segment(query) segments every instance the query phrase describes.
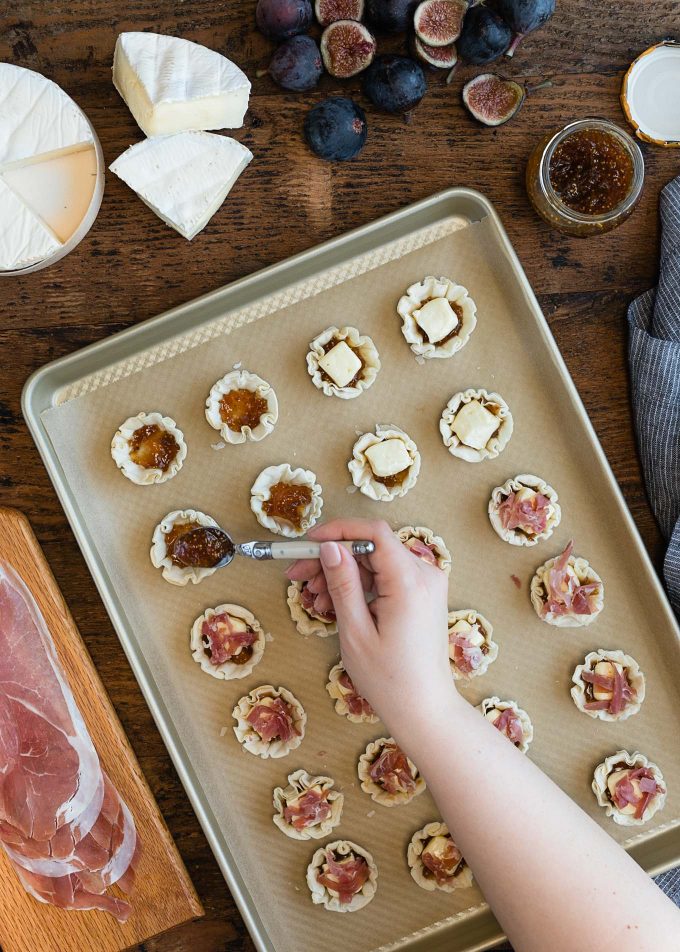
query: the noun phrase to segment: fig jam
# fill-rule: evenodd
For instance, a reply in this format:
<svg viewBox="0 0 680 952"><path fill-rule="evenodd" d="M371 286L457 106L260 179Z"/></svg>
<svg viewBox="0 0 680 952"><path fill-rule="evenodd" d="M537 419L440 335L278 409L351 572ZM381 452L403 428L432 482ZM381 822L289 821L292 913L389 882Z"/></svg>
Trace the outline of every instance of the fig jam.
<svg viewBox="0 0 680 952"><path fill-rule="evenodd" d="M582 214L595 216L609 213L622 204L630 192L634 171L632 159L628 151L615 136L606 131L597 129L581 129L570 134L555 147L549 162L549 180L556 194L565 205Z"/></svg>
<svg viewBox="0 0 680 952"><path fill-rule="evenodd" d="M253 429L258 425L263 414L267 412L268 406L267 401L256 393L244 388L230 391L221 398L219 410L221 419L226 423L229 429L235 432L241 432L245 426Z"/></svg>
<svg viewBox="0 0 680 952"><path fill-rule="evenodd" d="M307 486L278 482L271 487L269 497L262 505L265 512L274 519L280 519L290 523L295 529L300 530L303 517L312 500L312 489Z"/></svg>
<svg viewBox="0 0 680 952"><path fill-rule="evenodd" d="M147 424L136 429L128 441L131 460L136 464L146 469L159 469L165 473L176 457L180 449L174 435L162 428L156 424Z"/></svg>

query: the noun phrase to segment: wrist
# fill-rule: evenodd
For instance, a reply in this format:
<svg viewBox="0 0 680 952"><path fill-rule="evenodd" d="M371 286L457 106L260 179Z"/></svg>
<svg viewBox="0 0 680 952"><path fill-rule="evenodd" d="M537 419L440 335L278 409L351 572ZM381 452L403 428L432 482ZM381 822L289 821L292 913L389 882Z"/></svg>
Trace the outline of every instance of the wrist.
<svg viewBox="0 0 680 952"><path fill-rule="evenodd" d="M463 711L468 705L455 688L452 680L436 689L424 692L423 696L411 703L403 703L389 720L388 728L399 744L417 764L419 754L426 757L431 749L441 749L441 744L450 745L452 732Z"/></svg>

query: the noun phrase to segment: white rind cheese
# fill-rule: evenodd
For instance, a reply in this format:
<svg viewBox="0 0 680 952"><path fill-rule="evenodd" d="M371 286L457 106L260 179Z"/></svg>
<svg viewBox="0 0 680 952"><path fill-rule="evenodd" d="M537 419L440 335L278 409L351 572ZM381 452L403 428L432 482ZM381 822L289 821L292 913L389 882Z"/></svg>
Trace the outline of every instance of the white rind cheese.
<svg viewBox="0 0 680 952"><path fill-rule="evenodd" d="M364 453L375 476L385 478L404 471L412 465L412 460L402 440L398 439L388 439L368 447Z"/></svg>
<svg viewBox="0 0 680 952"><path fill-rule="evenodd" d="M438 343L454 331L459 322L458 318L447 298L435 298L425 303L421 308L413 312L414 319L427 336L428 341L433 344Z"/></svg>
<svg viewBox="0 0 680 952"><path fill-rule="evenodd" d="M48 257L60 249L61 244L56 237L41 221L14 193L4 182L0 179L0 270L9 271L27 267Z"/></svg>
<svg viewBox="0 0 680 952"><path fill-rule="evenodd" d="M113 83L146 136L168 135L184 131L197 131L241 127L248 106L251 84L243 71L228 59L215 51L182 38L146 32L128 32L119 35L114 52Z"/></svg>
<svg viewBox="0 0 680 952"><path fill-rule="evenodd" d="M319 360L318 364L339 388L346 387L354 378L362 366L361 361L345 341L340 341Z"/></svg>
<svg viewBox="0 0 680 952"><path fill-rule="evenodd" d="M451 427L453 431L465 445L477 450L483 449L493 435L499 429L501 422L497 417L476 400L472 400L468 403L464 404L457 414Z"/></svg>

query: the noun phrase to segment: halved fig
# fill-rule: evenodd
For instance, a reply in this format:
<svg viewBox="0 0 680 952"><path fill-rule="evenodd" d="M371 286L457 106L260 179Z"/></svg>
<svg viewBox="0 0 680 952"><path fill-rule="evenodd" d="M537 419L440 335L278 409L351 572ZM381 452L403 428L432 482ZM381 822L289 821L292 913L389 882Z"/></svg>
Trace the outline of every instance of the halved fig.
<svg viewBox="0 0 680 952"><path fill-rule="evenodd" d="M417 58L421 61L435 68L452 69L456 64L458 60L456 47L455 43L437 47L426 44L417 36L414 39L414 48Z"/></svg>
<svg viewBox="0 0 680 952"><path fill-rule="evenodd" d="M416 9L414 16L414 27L416 35L420 40L429 46L435 47L448 46L459 37L462 27L463 21L468 5L467 0L423 0Z"/></svg>
<svg viewBox="0 0 680 952"><path fill-rule="evenodd" d="M350 20L340 20L329 25L323 32L320 45L323 62L329 74L338 78L349 78L365 70L372 63L376 50L376 40L363 24Z"/></svg>
<svg viewBox="0 0 680 952"><path fill-rule="evenodd" d="M498 126L508 121L517 114L524 101L526 93L524 87L515 81L505 79L493 73L480 74L467 82L463 88L463 102L475 119L488 126Z"/></svg>
<svg viewBox="0 0 680 952"><path fill-rule="evenodd" d="M364 13L364 0L315 0L315 14L318 21L322 27L326 27L332 23L342 20L360 21Z"/></svg>

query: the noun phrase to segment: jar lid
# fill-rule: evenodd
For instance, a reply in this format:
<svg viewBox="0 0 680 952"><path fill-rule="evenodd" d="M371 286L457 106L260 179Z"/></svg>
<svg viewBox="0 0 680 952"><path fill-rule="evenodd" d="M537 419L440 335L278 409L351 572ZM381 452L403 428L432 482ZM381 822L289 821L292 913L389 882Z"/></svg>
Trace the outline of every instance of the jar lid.
<svg viewBox="0 0 680 952"><path fill-rule="evenodd" d="M680 97L677 92L680 87L680 43L673 40L666 40L647 49L630 66L624 78L621 93L621 104L628 120L641 140L666 147L680 147Z"/></svg>

